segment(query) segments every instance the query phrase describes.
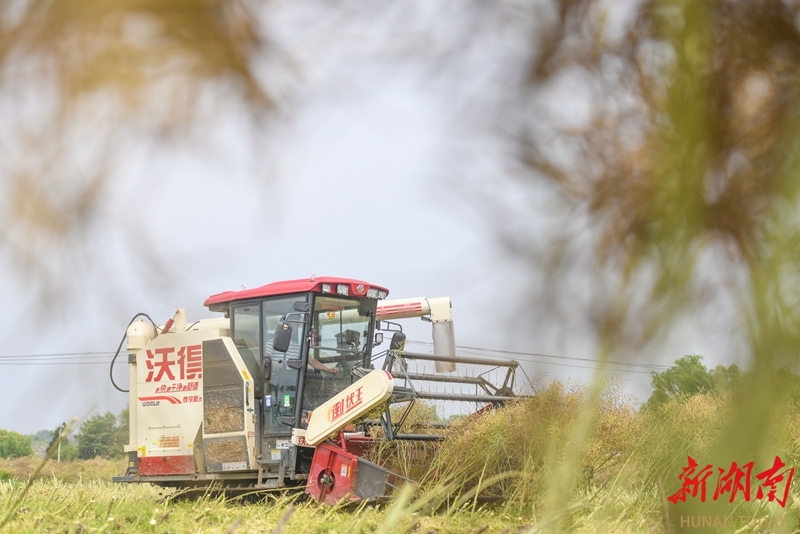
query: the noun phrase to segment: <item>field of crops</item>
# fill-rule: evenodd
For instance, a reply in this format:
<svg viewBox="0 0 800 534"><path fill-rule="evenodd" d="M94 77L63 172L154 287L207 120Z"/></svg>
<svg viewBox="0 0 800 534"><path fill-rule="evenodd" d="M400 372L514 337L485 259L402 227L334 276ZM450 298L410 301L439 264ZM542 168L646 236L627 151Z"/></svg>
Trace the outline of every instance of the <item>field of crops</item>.
<svg viewBox="0 0 800 534"><path fill-rule="evenodd" d="M726 419L730 404L727 396L704 394L674 401L658 411L639 412L615 390L593 399L588 389L553 383L537 392L535 396L452 427L448 440L435 447L401 443L388 444L373 452L374 458L419 482L418 488L408 487L397 493L392 502L380 507L328 508L292 495L271 493L227 500L210 495L194 500L169 499L172 492L149 486L113 485L109 478L124 469L124 463L99 460L80 462L47 463L36 480L28 483L28 478L41 462L33 458L0 461L0 530L10 532L263 532L308 533L409 532L430 533L607 532L668 532L682 526L689 531L703 532L691 522L717 524L711 532L795 532L800 504L793 490L785 506L763 499L705 502L690 498L677 506L665 498L681 488L680 475L689 455L704 463ZM784 423L772 438L775 450L789 466L796 466L800 450L800 410L788 404L780 414ZM758 466L763 458L752 458Z"/></svg>

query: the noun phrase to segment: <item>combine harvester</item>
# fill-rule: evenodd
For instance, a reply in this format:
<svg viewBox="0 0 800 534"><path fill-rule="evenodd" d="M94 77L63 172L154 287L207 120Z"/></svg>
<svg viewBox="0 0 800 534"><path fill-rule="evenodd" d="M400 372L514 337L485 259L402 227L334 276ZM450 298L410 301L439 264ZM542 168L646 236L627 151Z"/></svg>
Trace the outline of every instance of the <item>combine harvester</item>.
<svg viewBox="0 0 800 534"><path fill-rule="evenodd" d="M480 412L512 399L517 361L456 357L449 298L425 298L384 301L389 290L366 282L342 278L315 277L269 284L258 288L217 294L205 300L206 307L225 316L187 324L184 310L179 308L165 326L156 325L148 316L138 313L127 329L129 384L129 395L130 427L127 474L113 479L118 482L141 482L196 491L214 487L230 492L297 487L327 505L347 500L381 500L405 478L361 457L377 441L368 425L381 425L386 440L440 440L439 435L401 432L415 400L473 402ZM405 337L399 324L391 321L418 316L433 323L434 354L405 352ZM392 333L389 349L373 356L373 347L382 344L385 333ZM406 403L405 409L394 411L397 421L392 420L391 404ZM486 379L493 371L503 382L499 386ZM456 376L456 365L471 372L472 376ZM372 362L382 362L382 368L376 370Z"/></svg>

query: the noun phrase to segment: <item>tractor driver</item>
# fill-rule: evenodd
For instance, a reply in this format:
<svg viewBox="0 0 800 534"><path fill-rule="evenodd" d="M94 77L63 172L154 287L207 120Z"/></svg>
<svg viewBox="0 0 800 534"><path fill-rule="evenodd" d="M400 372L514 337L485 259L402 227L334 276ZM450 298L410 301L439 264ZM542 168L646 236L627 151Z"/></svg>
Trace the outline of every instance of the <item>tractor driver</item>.
<svg viewBox="0 0 800 534"><path fill-rule="evenodd" d="M306 385L303 403L303 410L313 410L318 406L328 400L343 388L342 380L349 378L341 373L337 366L330 367L318 360L325 355L319 348L322 338L321 325L316 317L311 327L310 342L311 348L308 355L308 366L314 370L306 373Z"/></svg>
<svg viewBox="0 0 800 534"><path fill-rule="evenodd" d="M338 367L328 367L309 353L308 360L308 365L314 369L324 373L334 374L339 372ZM311 331L311 346L317 346L321 337L319 332L320 326L317 320ZM314 348L314 355L318 357L319 355L319 348Z"/></svg>
<svg viewBox="0 0 800 534"><path fill-rule="evenodd" d="M308 360L308 364L313 368L319 371L331 374L339 373L339 369L336 367L329 367L320 362L316 359L313 356L309 355Z"/></svg>

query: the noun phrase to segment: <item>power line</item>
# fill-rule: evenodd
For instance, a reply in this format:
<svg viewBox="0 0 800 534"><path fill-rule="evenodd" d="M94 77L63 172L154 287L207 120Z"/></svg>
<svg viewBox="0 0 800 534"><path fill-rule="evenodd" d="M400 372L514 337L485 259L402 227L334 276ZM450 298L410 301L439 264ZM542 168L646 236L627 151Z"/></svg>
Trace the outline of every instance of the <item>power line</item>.
<svg viewBox="0 0 800 534"><path fill-rule="evenodd" d="M103 361L110 362L111 355L106 356L90 357L80 357L82 356L68 357L42 358L33 359L31 358L18 358L0 359L0 365L8 363L64 363L68 363L71 361Z"/></svg>
<svg viewBox="0 0 800 534"><path fill-rule="evenodd" d="M107 365L109 362L108 357L114 353L107 351L103 352L72 352L14 355L0 355L0 366L8 365L19 366L90 365ZM606 364L618 366L637 367L642 369L604 369L613 372L649 374L654 370L669 369L666 365L636 363L594 359L553 355L540 353L516 351L467 346L456 346L456 348L484 353L506 354L538 358L550 358L554 359ZM537 360L526 358L519 358L530 363L593 370L601 369L597 367ZM409 340L410 343L425 345L432 345L431 342Z"/></svg>
<svg viewBox="0 0 800 534"><path fill-rule="evenodd" d="M582 361L594 363L605 363L659 369L667 369L671 366L656 364L649 364L630 362L624 362L586 358L582 358L554 355L539 353L515 351L496 349L490 349L477 347L463 346L456 345L456 348L481 351L486 352L542 357L570 360ZM429 342L409 340L410 343L422 344L427 345L432 345L433 343Z"/></svg>
<svg viewBox="0 0 800 534"><path fill-rule="evenodd" d="M615 361L585 358L562 356L539 353L482 348L480 347L460 346L456 345L456 348L493 353L509 354L517 356L543 357L564 360L572 360L593 363L608 364L624 366L639 367L645 369L650 369L650 371L640 370L626 370L622 372L634 372L650 374L652 370L662 370L669 369L670 366L665 365ZM598 369L595 367L589 367L566 364L559 364L552 362L544 362L536 360L525 359L524 361L535 363L541 363L547 365L554 365L579 368L592 369ZM432 345L431 342L408 340L408 342L417 344Z"/></svg>
<svg viewBox="0 0 800 534"><path fill-rule="evenodd" d="M574 365L568 364L564 364L552 362L545 362L533 360L525 360L526 362L531 363L540 363L540 364L574 368L594 370L600 370L612 372L635 373L642 374L646 374L650 375L652 371L639 370L633 369L612 369L595 367Z"/></svg>
<svg viewBox="0 0 800 534"><path fill-rule="evenodd" d="M654 370L630 369L620 369L604 367L598 367L579 365L568 363L560 363L549 361L543 361L534 359L527 357L516 358L523 362L540 364L548 366L556 366L579 369L604 370L614 372L620 372L646 374L651 374ZM483 355L482 353L467 351L461 351L468 354ZM609 363L609 365L621 365L619 364Z"/></svg>
<svg viewBox="0 0 800 534"><path fill-rule="evenodd" d="M29 354L21 355L0 355L0 366L44 366L67 365L108 365L113 352L65 352L63 353Z"/></svg>
<svg viewBox="0 0 800 534"><path fill-rule="evenodd" d="M81 356L82 357L91 357L110 356L114 354L113 350L104 352L77 352L57 353L35 354L9 355L0 355L0 360L9 359L31 359L73 357Z"/></svg>
<svg viewBox="0 0 800 534"><path fill-rule="evenodd" d="M69 365L102 365L106 366L110 364L110 360L106 361L74 361L40 362L8 362L4 361L0 362L0 366L46 366Z"/></svg>

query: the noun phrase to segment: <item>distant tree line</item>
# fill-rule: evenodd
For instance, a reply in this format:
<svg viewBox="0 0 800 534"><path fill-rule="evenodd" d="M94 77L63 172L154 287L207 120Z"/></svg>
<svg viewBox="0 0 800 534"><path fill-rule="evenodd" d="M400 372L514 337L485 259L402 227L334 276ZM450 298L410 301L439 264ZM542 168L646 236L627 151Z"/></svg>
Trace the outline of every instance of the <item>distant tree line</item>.
<svg viewBox="0 0 800 534"><path fill-rule="evenodd" d="M128 409L125 409L117 416L110 412L95 415L81 424L77 436L77 456L81 459L89 459L100 457L108 459L115 459L123 456L123 446L128 443L129 431L129 420Z"/></svg>
<svg viewBox="0 0 800 534"><path fill-rule="evenodd" d="M32 441L32 437L23 435L16 432L0 429L0 458L14 458L28 456L33 454Z"/></svg>
<svg viewBox="0 0 800 534"><path fill-rule="evenodd" d="M91 459L99 457L109 459L121 458L123 454L123 447L128 441L128 410L124 409L118 416L110 412L94 415L81 424L74 436L70 435L64 435L61 440L61 446L60 457L62 461L68 461L76 459ZM33 436L25 436L16 432L0 429L0 458L15 458L33 455L34 451L32 446ZM52 433L47 449L57 446L59 438L64 432L66 428L66 422L56 428Z"/></svg>
<svg viewBox="0 0 800 534"><path fill-rule="evenodd" d="M653 392L644 406L646 409L660 406L674 399L691 396L702 393L720 393L733 390L745 384L751 373L742 370L734 363L727 367L719 365L712 369L705 368L702 355L687 355L675 361L674 365L661 373L653 372L652 377ZM800 400L800 376L791 372L788 368L780 368L775 371L775 383L782 394L794 400Z"/></svg>

